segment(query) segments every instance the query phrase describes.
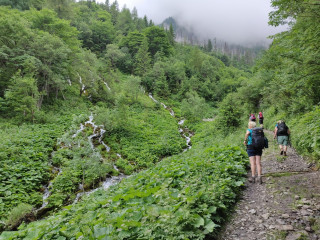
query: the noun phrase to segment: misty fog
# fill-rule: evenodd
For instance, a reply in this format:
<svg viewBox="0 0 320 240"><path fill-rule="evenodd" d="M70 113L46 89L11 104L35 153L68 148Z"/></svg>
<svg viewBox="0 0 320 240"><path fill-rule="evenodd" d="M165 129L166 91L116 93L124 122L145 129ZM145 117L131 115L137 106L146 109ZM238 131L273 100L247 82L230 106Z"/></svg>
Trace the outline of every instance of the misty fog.
<svg viewBox="0 0 320 240"><path fill-rule="evenodd" d="M176 19L179 24L191 29L202 38L215 38L224 40L231 43L246 44L266 43L271 41L266 38L269 36L286 29L286 27L277 28L268 26L268 15L272 10L269 0L199 0L197 1L191 0L118 0L120 10L124 5L131 10L136 7L140 18L147 14L148 19L152 19L157 24L159 24L168 17L172 17ZM111 5L115 0L110 0ZM105 2L103 0L97 2Z"/></svg>

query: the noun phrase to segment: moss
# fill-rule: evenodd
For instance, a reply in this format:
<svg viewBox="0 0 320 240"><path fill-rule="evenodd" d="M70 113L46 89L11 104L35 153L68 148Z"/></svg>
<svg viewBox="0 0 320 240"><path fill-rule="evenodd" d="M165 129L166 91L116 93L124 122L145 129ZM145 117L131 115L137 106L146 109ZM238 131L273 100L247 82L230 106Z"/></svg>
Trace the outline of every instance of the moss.
<svg viewBox="0 0 320 240"><path fill-rule="evenodd" d="M20 204L11 210L7 219L5 222L6 226L10 229L15 226L19 224L23 219L26 215L32 211L32 206L28 204L24 203L20 203Z"/></svg>

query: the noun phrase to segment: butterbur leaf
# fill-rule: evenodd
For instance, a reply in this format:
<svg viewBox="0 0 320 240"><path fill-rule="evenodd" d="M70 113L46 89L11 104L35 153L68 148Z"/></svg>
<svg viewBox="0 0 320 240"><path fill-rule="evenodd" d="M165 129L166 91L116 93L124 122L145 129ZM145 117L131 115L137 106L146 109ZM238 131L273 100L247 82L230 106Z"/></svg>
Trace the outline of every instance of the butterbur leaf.
<svg viewBox="0 0 320 240"><path fill-rule="evenodd" d="M204 227L208 232L213 232L211 231L215 230L213 229L219 225L216 224L211 220L210 219Z"/></svg>
<svg viewBox="0 0 320 240"><path fill-rule="evenodd" d="M102 227L102 229L99 225L95 225L97 226L94 226L94 237L97 239L101 239L107 235L108 229L106 227Z"/></svg>
<svg viewBox="0 0 320 240"><path fill-rule="evenodd" d="M216 213L217 207L213 206L211 206L210 208L209 206L208 212L212 214Z"/></svg>
<svg viewBox="0 0 320 240"><path fill-rule="evenodd" d="M193 225L198 228L199 228L199 227L204 225L204 220L201 216L197 215L196 214L195 220Z"/></svg>
<svg viewBox="0 0 320 240"><path fill-rule="evenodd" d="M56 239L59 240L63 240L67 239L67 238L63 236L60 236Z"/></svg>
<svg viewBox="0 0 320 240"><path fill-rule="evenodd" d="M239 181L235 182L235 185L238 186L238 187L243 185L243 182L242 181Z"/></svg>

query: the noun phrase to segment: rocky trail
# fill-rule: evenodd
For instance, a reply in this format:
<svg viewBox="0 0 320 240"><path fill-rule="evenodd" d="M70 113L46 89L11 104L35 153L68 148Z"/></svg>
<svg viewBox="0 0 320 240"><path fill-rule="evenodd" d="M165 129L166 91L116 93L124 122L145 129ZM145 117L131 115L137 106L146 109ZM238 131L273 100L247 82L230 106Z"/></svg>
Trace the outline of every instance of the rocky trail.
<svg viewBox="0 0 320 240"><path fill-rule="evenodd" d="M287 157L281 156L279 149L274 140L271 132L265 131L269 140L269 148L263 151L262 164L263 184L246 182L244 191L240 199L237 203L233 214L218 239L223 240L306 240L315 240L320 239L320 172L311 164L297 154L293 148L289 148Z"/></svg>

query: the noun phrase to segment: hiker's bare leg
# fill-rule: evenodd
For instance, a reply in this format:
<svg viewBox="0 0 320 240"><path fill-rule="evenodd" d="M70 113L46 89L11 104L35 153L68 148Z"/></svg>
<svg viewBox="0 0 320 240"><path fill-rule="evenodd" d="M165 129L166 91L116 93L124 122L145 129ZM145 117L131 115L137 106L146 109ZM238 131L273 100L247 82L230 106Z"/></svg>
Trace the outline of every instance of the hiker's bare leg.
<svg viewBox="0 0 320 240"><path fill-rule="evenodd" d="M256 166L254 165L256 165L255 160L256 162L256 156L252 156L248 158L250 159L251 173L253 178L255 175L256 170Z"/></svg>
<svg viewBox="0 0 320 240"><path fill-rule="evenodd" d="M283 145L280 144L279 147L282 152L283 150Z"/></svg>
<svg viewBox="0 0 320 240"><path fill-rule="evenodd" d="M261 161L261 156L255 156L256 158L256 163L258 175L258 177L260 177L262 172Z"/></svg>
<svg viewBox="0 0 320 240"><path fill-rule="evenodd" d="M286 152L287 150L287 145L284 145L283 147L283 151Z"/></svg>

